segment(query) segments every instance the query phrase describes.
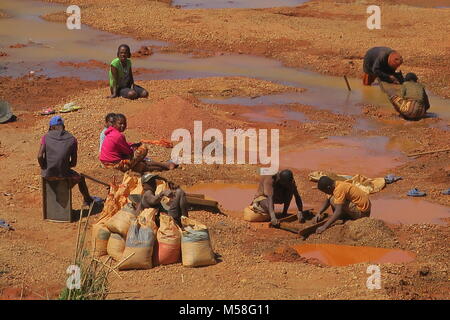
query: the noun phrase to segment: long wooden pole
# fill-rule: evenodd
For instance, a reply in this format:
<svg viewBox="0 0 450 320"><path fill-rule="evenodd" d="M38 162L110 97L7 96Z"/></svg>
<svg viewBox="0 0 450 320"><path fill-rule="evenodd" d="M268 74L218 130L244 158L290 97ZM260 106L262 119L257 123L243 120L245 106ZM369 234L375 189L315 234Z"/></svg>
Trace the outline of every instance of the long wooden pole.
<svg viewBox="0 0 450 320"><path fill-rule="evenodd" d="M87 175L83 173L80 173L80 175L86 178L95 182L103 185L109 187L110 185L105 182L101 181L97 179Z"/></svg>
<svg viewBox="0 0 450 320"><path fill-rule="evenodd" d="M346 76L344 74L344 78L349 92L350 90L351 92L351 86L350 88L349 82Z"/></svg>
<svg viewBox="0 0 450 320"><path fill-rule="evenodd" d="M410 157L422 155L436 153L442 152L446 152L450 151L450 148L445 148L447 149L443 149L431 151L423 152L411 154L408 155L408 157Z"/></svg>

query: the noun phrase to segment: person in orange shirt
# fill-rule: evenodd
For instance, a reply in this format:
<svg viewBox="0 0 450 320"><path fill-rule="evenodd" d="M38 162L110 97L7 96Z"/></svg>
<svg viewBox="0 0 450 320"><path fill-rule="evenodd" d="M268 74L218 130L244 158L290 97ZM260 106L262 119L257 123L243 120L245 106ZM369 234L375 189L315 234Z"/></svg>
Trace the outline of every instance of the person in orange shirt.
<svg viewBox="0 0 450 320"><path fill-rule="evenodd" d="M335 181L325 175L318 180L318 189L323 192L329 195L318 215L318 222L323 219L322 215L328 208L331 204L333 211L333 216L321 227L317 228L316 233L321 233L329 227L333 223L338 220L355 220L364 217L369 217L370 215L371 205L368 194L356 186L355 186L348 182L340 181Z"/></svg>

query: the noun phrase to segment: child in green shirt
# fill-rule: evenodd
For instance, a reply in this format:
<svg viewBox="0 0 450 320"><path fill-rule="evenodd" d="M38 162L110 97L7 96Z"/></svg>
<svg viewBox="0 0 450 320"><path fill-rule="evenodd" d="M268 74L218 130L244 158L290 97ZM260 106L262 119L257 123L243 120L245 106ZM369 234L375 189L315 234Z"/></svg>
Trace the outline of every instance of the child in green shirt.
<svg viewBox="0 0 450 320"><path fill-rule="evenodd" d="M123 44L119 46L117 53L117 57L111 63L109 73L109 79L111 92L111 96L108 98L115 98L120 96L129 99L145 98L148 97L148 92L143 88L135 84L134 83L130 58L131 54L130 48L127 44Z"/></svg>

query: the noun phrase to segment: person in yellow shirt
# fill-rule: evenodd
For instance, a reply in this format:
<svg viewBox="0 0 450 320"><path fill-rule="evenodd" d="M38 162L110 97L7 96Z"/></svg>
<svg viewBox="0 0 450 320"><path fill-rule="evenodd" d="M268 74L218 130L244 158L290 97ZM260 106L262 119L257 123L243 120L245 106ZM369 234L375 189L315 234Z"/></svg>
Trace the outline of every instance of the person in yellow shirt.
<svg viewBox="0 0 450 320"><path fill-rule="evenodd" d="M329 195L318 215L318 222L323 218L322 214L331 206L333 210L333 216L321 227L317 228L316 233L321 233L329 227L333 223L338 220L355 220L364 217L369 217L370 215L371 205L368 194L356 186L355 186L348 182L340 181L335 181L325 175L318 180L318 189L323 192Z"/></svg>

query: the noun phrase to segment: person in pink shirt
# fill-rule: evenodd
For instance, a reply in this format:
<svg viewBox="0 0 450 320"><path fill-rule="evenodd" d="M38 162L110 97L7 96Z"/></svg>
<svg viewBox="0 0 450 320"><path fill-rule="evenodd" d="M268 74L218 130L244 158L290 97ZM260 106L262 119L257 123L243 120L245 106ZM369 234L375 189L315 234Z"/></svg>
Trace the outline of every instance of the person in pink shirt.
<svg viewBox="0 0 450 320"><path fill-rule="evenodd" d="M127 127L127 123L125 115L116 113L113 125L106 129L105 136L101 149L99 159L106 168L113 168L124 172L131 170L140 173L151 171L158 171L171 170L177 167L176 163L170 162L157 162L146 158L148 151L148 147L140 142L138 143L128 143L123 133Z"/></svg>

